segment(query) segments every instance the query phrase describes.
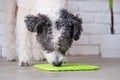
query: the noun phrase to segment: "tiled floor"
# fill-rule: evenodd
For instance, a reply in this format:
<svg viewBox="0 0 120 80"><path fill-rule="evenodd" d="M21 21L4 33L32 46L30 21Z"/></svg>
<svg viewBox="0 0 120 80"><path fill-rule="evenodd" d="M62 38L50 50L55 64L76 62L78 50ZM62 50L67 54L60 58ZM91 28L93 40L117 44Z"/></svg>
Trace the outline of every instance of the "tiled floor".
<svg viewBox="0 0 120 80"><path fill-rule="evenodd" d="M33 68L33 66L27 67L18 67L17 62L7 62L5 58L0 58L0 80L119 80L120 78L120 58L114 59L102 58L99 56L73 56L71 57L72 56L68 57L68 61L70 62L81 63L85 63L89 64L98 65L100 68L100 70L94 71L76 71L60 72L47 72L43 71ZM38 63L45 63L47 62L43 62L33 61L33 64Z"/></svg>

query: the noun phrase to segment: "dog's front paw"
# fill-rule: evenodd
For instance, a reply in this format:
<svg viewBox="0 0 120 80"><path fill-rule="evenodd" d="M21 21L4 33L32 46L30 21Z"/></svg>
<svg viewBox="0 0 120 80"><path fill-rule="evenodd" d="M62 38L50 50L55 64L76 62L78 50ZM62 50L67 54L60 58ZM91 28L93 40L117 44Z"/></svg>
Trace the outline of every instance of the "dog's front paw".
<svg viewBox="0 0 120 80"><path fill-rule="evenodd" d="M19 66L23 67L24 66L30 66L31 65L30 62L26 62L22 61L23 62L19 62Z"/></svg>
<svg viewBox="0 0 120 80"><path fill-rule="evenodd" d="M22 67L25 66L30 66L31 64L31 62L30 61L26 61L22 60L23 61L19 61L18 65Z"/></svg>
<svg viewBox="0 0 120 80"><path fill-rule="evenodd" d="M27 56L21 56L19 57L19 61L18 65L21 66L30 66L31 64L31 57Z"/></svg>

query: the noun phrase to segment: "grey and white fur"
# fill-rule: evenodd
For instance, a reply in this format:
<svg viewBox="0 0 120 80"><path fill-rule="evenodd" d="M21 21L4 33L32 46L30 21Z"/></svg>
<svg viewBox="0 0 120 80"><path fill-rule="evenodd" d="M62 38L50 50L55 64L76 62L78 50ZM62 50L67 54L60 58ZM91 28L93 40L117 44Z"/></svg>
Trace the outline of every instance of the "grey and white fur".
<svg viewBox="0 0 120 80"><path fill-rule="evenodd" d="M73 42L73 40L77 41L79 38L81 34L82 30L82 19L77 16L79 15L76 15L76 16L64 9L61 9L59 13L59 18L54 21L50 20L49 16L42 14L39 13L39 14L35 16L33 15L27 15L25 19L26 27L28 30L28 31L32 32L36 32L37 33L36 38L36 39L40 45L43 54L49 63L55 66L60 66L63 62L67 52L71 46Z"/></svg>

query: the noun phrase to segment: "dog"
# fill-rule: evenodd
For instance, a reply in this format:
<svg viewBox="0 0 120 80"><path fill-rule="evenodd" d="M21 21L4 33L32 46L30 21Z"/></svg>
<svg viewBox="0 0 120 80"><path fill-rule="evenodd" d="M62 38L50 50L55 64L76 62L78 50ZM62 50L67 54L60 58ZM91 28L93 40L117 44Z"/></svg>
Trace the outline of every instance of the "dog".
<svg viewBox="0 0 120 80"><path fill-rule="evenodd" d="M42 52L45 57L49 63L55 66L60 66L64 61L65 55L66 57L67 52L71 46L74 39L76 42L79 38L81 34L82 28L82 19L80 18L76 15L76 16L64 9L61 9L59 13L57 14L59 14L59 18L53 21L49 18L49 16L42 14L39 13L39 14L35 16L33 15L27 15L25 21L27 30L31 32L35 32L37 33L36 38L38 42L39 43L42 50Z"/></svg>
<svg viewBox="0 0 120 80"><path fill-rule="evenodd" d="M4 12L7 14L6 19L7 35L8 38L6 42L8 42L8 46L7 48L8 52L7 59L8 61L12 61L16 60L16 54L14 53L17 53L19 58L19 66L27 66L31 65L31 62L32 54L33 52L33 57L37 60L44 60L44 58L45 57L50 64L54 65L55 66L60 66L64 61L64 59L68 51L72 44L73 40L78 40L81 34L82 30L82 20L78 15L74 15L67 10L66 5L66 0L11 0L5 0L6 6L8 8L4 9L8 11ZM41 57L43 53L44 56L44 57L42 57ZM36 34L36 39L35 37Z"/></svg>

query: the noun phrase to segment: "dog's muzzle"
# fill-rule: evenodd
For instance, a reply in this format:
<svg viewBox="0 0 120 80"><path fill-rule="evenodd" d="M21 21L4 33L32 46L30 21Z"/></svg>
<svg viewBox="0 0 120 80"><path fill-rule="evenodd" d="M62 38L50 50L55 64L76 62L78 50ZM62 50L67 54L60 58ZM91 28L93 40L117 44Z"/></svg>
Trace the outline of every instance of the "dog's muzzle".
<svg viewBox="0 0 120 80"><path fill-rule="evenodd" d="M55 66L61 66L63 62L61 60L60 62L56 61L58 62L53 62L52 65Z"/></svg>

